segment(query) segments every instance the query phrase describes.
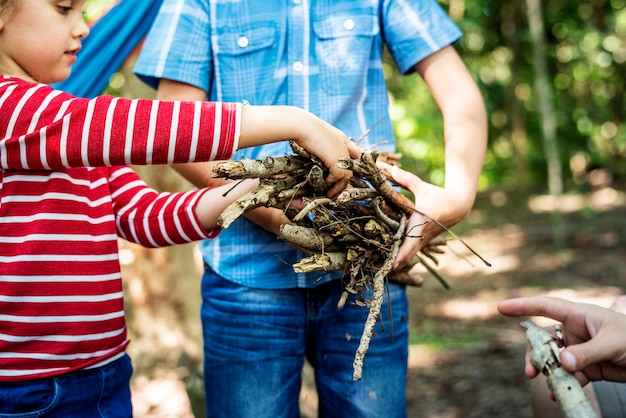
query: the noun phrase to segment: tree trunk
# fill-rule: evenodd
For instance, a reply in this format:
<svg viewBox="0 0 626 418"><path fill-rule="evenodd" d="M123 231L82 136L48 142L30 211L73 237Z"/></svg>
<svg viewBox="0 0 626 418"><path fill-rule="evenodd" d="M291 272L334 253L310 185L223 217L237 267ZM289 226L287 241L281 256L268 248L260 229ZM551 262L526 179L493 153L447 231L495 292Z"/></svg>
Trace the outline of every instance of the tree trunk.
<svg viewBox="0 0 626 418"><path fill-rule="evenodd" d="M508 86L507 95L508 99L506 105L507 111L510 116L511 141L514 151L514 162L517 174L516 183L517 187L523 189L527 189L530 183L529 177L528 146L526 124L526 112L522 102L518 97L516 91L517 87L521 84L522 76L521 71L524 65L524 58L522 44L522 40L519 34L523 25L520 13L524 6L516 2L503 2L501 13L503 21L502 24L502 31L513 54L513 60L511 64L511 81Z"/></svg>
<svg viewBox="0 0 626 418"><path fill-rule="evenodd" d="M556 118L553 105L553 96L552 85L549 81L547 66L545 32L540 0L526 0L527 16L532 42L534 65L535 92L537 96L542 134L543 148L547 163L549 193L554 198L555 204L552 213L553 238L557 247L565 247L565 226L560 208L560 202L563 191L563 185L561 164L559 156L559 149L556 131Z"/></svg>

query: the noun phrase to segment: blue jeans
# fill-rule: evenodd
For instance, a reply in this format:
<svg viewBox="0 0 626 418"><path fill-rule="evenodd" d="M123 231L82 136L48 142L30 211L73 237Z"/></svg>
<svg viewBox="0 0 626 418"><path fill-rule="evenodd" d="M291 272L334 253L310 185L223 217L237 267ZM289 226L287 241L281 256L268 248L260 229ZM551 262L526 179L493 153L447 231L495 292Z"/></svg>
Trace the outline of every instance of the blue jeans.
<svg viewBox="0 0 626 418"><path fill-rule="evenodd" d="M38 379L21 382L0 382L0 418L58 417L67 418L79 417L83 418L102 417L119 418L132 417L130 386L130 377L132 373L131 359L125 354L123 357L102 367L98 368L69 373L49 378Z"/></svg>
<svg viewBox="0 0 626 418"><path fill-rule="evenodd" d="M341 310L336 307L344 286L339 279L312 289L253 289L227 281L206 267L202 283L203 302L201 312L204 335L206 401L208 417L242 418L253 417L299 417L299 393L301 385L301 373L305 356L314 367L318 395L320 417L406 417L406 384L408 349L408 304L405 287L389 284L389 298L392 304L393 325L390 321L390 312L386 295L369 349L365 357L362 381L352 381L353 362L368 312L367 308L356 306L352 295Z"/></svg>

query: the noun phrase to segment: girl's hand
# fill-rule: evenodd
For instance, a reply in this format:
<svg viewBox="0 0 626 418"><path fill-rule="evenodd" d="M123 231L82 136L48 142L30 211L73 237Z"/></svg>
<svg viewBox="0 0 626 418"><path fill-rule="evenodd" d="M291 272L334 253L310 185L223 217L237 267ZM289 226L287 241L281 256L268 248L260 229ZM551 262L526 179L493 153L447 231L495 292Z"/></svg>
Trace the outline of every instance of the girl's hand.
<svg viewBox="0 0 626 418"><path fill-rule="evenodd" d="M338 162L340 158L359 158L361 154L360 148L341 131L311 113L299 108L291 106L245 106L242 111L241 133L239 143L239 148L249 147L287 140L293 140L308 152L318 157L331 172L326 180L329 187L328 196L334 197L347 187L352 176L352 171L338 168Z"/></svg>
<svg viewBox="0 0 626 418"><path fill-rule="evenodd" d="M310 113L302 111L302 128L301 135L293 139L296 143L312 154L316 155L325 165L331 171L325 182L330 188L328 192L329 197L336 197L341 191L347 187L352 176L352 171L341 169L337 165L340 158L360 158L362 151L355 142L350 139L340 130L322 120ZM295 109L297 112L301 109Z"/></svg>

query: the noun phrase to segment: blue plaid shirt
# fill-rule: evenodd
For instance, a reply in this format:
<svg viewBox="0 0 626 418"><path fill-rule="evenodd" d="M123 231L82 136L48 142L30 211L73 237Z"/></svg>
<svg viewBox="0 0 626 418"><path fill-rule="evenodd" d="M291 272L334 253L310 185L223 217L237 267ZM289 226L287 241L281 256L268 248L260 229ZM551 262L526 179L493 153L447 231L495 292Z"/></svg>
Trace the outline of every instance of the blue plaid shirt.
<svg viewBox="0 0 626 418"><path fill-rule="evenodd" d="M387 46L402 73L411 73L414 65L434 52L454 42L461 36L461 32L434 0L165 0L159 15L146 41L135 69L137 75L154 88L162 77L204 88L210 100L240 102L245 100L254 105L293 105L309 110L358 140L371 128L361 145L375 144L377 150L394 151L394 136L388 113L388 99L382 64L383 44ZM214 239L201 243L204 261L225 278L247 286L263 288L313 287L321 274L295 274L290 266L304 256L263 229L241 218ZM239 151L234 159L255 159L292 153L287 143L283 142ZM338 276L326 275L324 281Z"/></svg>

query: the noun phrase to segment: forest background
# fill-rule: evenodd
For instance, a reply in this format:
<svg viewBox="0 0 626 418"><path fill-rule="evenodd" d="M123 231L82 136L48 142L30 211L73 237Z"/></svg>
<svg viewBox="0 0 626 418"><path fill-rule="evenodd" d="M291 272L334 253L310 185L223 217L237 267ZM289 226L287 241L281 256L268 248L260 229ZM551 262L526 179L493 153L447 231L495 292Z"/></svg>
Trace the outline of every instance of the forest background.
<svg viewBox="0 0 626 418"><path fill-rule="evenodd" d="M454 239L438 267L453 288L447 292L429 278L422 287L409 289L412 302L410 378L408 384L410 417L529 416L527 382L522 372L525 341L518 322L497 316L496 303L508 296L547 293L608 306L626 283L626 216L626 134L624 86L626 75L626 0L550 1L449 0L440 2L465 33L456 46L482 90L489 116L489 145L474 211L452 230L493 265L487 268ZM165 249L145 249L120 241L120 254L124 270L131 353L136 371L133 383L135 416L180 417L203 416L201 380L202 342L199 318L201 265L195 244ZM441 117L424 83L416 75L402 76L388 59L385 69L392 102L390 112L405 167L437 185L443 182L443 134ZM153 97L153 93L132 75L133 56L111 79L105 93L127 97ZM161 190L179 190L192 187L167 167L136 168L150 185ZM312 372L305 366L301 402L303 416L315 416L315 393ZM115 1L111 0L87 0L86 16L94 19Z"/></svg>

